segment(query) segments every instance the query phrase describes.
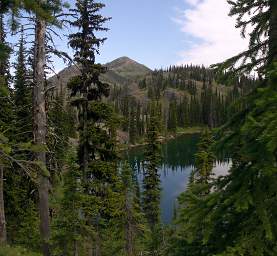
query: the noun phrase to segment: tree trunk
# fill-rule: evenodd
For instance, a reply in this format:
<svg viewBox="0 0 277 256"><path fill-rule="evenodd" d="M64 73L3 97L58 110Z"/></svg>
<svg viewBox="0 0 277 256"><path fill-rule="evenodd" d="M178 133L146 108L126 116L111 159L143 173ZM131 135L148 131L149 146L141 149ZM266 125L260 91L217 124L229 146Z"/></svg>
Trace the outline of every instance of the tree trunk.
<svg viewBox="0 0 277 256"><path fill-rule="evenodd" d="M75 239L74 242L74 256L79 256L78 243Z"/></svg>
<svg viewBox="0 0 277 256"><path fill-rule="evenodd" d="M85 183L87 180L87 172L89 159L88 144L88 103L86 99L87 99L87 93L85 93L84 97L86 101L85 101L84 105L83 114L83 142L81 142L82 144L82 151L83 153L82 160L83 174Z"/></svg>
<svg viewBox="0 0 277 256"><path fill-rule="evenodd" d="M42 18L37 17L36 24L36 35L35 58L34 77L33 100L33 128L34 144L36 145L46 147L47 120L46 116L45 97L45 86L44 73L46 58L45 44L46 24L45 20L40 19ZM46 174L39 170L38 188L39 198L40 227L41 238L42 242L42 251L44 256L50 256L49 242L50 236L49 213L49 203L48 199L49 193L49 180ZM41 152L35 153L36 161L38 161L46 166L46 154L45 149L41 148Z"/></svg>
<svg viewBox="0 0 277 256"><path fill-rule="evenodd" d="M4 200L3 189L4 191L4 167L2 166L0 166L0 245L3 244L5 244L7 242L6 225L5 215Z"/></svg>

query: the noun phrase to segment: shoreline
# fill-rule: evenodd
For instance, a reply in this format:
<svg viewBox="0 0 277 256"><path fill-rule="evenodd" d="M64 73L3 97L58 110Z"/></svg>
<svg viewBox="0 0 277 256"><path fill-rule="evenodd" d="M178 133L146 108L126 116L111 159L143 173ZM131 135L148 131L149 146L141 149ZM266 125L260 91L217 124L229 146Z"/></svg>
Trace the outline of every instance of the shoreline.
<svg viewBox="0 0 277 256"><path fill-rule="evenodd" d="M203 128L204 127L189 127L187 128L178 128L176 133L168 133L166 136L164 135L159 136L159 142L162 144L174 139L178 138L179 136L186 135L198 134L202 132ZM138 147L142 147L147 145L149 143L143 142L139 143L133 144L119 144L119 147L118 152L120 152L130 150Z"/></svg>

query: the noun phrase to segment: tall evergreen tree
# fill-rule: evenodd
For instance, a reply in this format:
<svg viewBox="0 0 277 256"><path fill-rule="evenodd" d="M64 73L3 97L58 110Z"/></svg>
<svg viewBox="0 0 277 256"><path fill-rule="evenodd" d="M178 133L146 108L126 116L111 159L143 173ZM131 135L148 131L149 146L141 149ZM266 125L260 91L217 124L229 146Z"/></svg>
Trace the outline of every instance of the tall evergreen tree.
<svg viewBox="0 0 277 256"><path fill-rule="evenodd" d="M137 129L138 127L136 126L135 113L134 106L131 107L131 108L129 120L130 120L129 123L129 140L131 144L135 144L137 133Z"/></svg>
<svg viewBox="0 0 277 256"><path fill-rule="evenodd" d="M33 130L34 144L41 148L35 155L35 159L42 165L46 166L46 145L47 127L46 106L45 83L46 48L46 20L38 16L36 18L35 48L34 69L33 103ZM50 238L50 228L49 205L49 190L50 188L49 179L50 176L38 169L39 177L38 185L39 199L40 227L41 236L42 242L42 250L44 256L50 256L49 240ZM39 3L46 3L46 1L42 0Z"/></svg>
<svg viewBox="0 0 277 256"><path fill-rule="evenodd" d="M114 191L113 187L117 179L117 170L115 161L116 157L115 150L115 135L116 119L111 107L102 101L102 97L107 97L109 93L109 85L100 81L100 74L105 73L105 68L101 65L95 63L96 54L99 53L99 48L106 39L96 37L97 32L107 31L103 24L110 18L103 17L99 12L105 5L101 3L91 0L78 0L76 3L76 8L72 10L75 19L71 22L72 26L77 29L77 32L69 36L69 44L74 50L74 59L80 70L80 75L73 78L69 83L69 87L71 90L72 104L78 108L79 124L79 137L78 160L82 177L82 183L87 199L83 201L82 212L86 218L87 230L85 238L88 242L89 248L95 255L101 255L101 250L102 238L101 231L105 227L107 218L111 216L116 203L112 198Z"/></svg>
<svg viewBox="0 0 277 256"><path fill-rule="evenodd" d="M8 85L9 77L9 55L10 49L6 41L6 36L4 24L4 15L0 12L0 45L3 54L0 59L0 110L0 137L1 135L0 144L0 205L0 243L6 243L7 239L5 210L4 201L4 173L6 162L5 154L9 154L11 149L8 144L11 131L11 127L12 105L9 84Z"/></svg>
<svg viewBox="0 0 277 256"><path fill-rule="evenodd" d="M144 215L141 208L140 200L140 196L136 182L135 175L127 162L123 162L120 166L120 179L118 183L118 188L120 192L118 199L119 203L118 205L118 209L120 213L117 218L112 220L111 227L108 231L108 235L114 240L116 240L109 244L115 244L116 241L121 244L118 246L110 246L112 250L106 253L109 255L116 254L132 256L138 255L145 252L145 246L147 230L147 224L146 226ZM121 248L122 254L120 253L118 248Z"/></svg>
<svg viewBox="0 0 277 256"><path fill-rule="evenodd" d="M30 79L27 68L26 61L26 47L25 49L26 42L22 31L21 37L19 42L19 46L17 56L17 61L15 67L14 92L14 101L16 108L15 110L16 114L16 134L17 138L16 139L22 142L27 142L31 141L32 137L32 117L30 109L32 105L31 94L31 84Z"/></svg>
<svg viewBox="0 0 277 256"><path fill-rule="evenodd" d="M52 227L53 227L52 243L54 248L54 255L61 255L76 256L80 255L81 248L84 244L82 240L82 231L85 225L84 220L80 215L80 210L82 205L83 195L83 190L81 182L82 176L79 167L76 163L76 153L71 149L73 152L70 153L67 160L68 165L67 165L65 174L63 175L64 179L63 186L63 194L61 199L59 202L59 207L56 215L54 218Z"/></svg>
<svg viewBox="0 0 277 256"><path fill-rule="evenodd" d="M38 245L37 219L36 202L36 193L32 193L36 188L34 183L24 170L16 164L12 164L12 169L6 177L7 190L5 188L5 196L7 200L6 205L8 227L8 239L10 243L14 243L37 249ZM13 145L12 157L20 161L30 162L32 159L32 153L27 149L31 147L32 138L32 114L31 109L32 105L30 77L29 76L26 64L26 43L22 32L19 42L17 54L17 60L15 64L15 73L13 87L13 136L10 138Z"/></svg>
<svg viewBox="0 0 277 256"><path fill-rule="evenodd" d="M177 129L177 103L175 99L174 100L170 102L169 109L168 127L169 131L171 131L175 133L176 133Z"/></svg>
<svg viewBox="0 0 277 256"><path fill-rule="evenodd" d="M157 109L158 103L153 101L150 108L150 118L149 123L147 129L147 144L145 152L145 165L146 169L144 173L143 182L143 207L146 219L149 225L151 232L150 250L153 255L159 255L159 251L161 243L160 220L160 176L158 172L158 168L160 164L161 160L160 144L158 140L159 130L159 121L157 113Z"/></svg>
<svg viewBox="0 0 277 256"><path fill-rule="evenodd" d="M269 0L264 1L254 0L256 1L238 0L236 1L228 1L231 5L231 15L237 15L237 26L242 28L243 35L249 25L253 26L250 33L250 44L248 50L218 66L222 70L233 72L237 75L241 75L241 72L248 72L254 69L258 71L261 78L265 78L260 81L260 88L253 90L243 103L243 107L237 114L233 114L229 121L224 125L219 134L220 141L219 145L230 152L233 163L228 176L218 178L212 185L213 190L194 206L194 212L187 221L190 228L190 243L198 243L202 246L197 255L263 255L267 256L276 254L276 193L276 129L272 129L276 124L276 69L277 43L276 39L277 31L276 20L277 2ZM234 66L241 58L245 60L241 65Z"/></svg>
<svg viewBox="0 0 277 256"><path fill-rule="evenodd" d="M62 1L58 0L53 0L49 1L43 0L38 0L40 1L30 3L29 6L34 7L36 11L35 24L35 39L34 54L33 91L32 95L33 101L33 143L37 148L37 149L34 155L35 161L40 168L38 168L38 186L39 202L40 224L40 229L42 245L42 251L44 256L50 256L50 251L49 242L50 236L49 196L50 184L49 176L51 175L47 169L47 124L46 101L46 83L45 79L47 56L47 26L57 25L57 21L53 15L62 10ZM45 12L41 13L34 5L35 3L37 7L42 7Z"/></svg>

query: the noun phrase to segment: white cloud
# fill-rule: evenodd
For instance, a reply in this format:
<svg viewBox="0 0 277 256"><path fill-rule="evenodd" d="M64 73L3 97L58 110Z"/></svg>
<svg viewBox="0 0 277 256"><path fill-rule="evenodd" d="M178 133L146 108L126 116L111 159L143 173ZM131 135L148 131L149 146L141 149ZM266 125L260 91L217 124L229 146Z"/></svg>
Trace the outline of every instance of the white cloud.
<svg viewBox="0 0 277 256"><path fill-rule="evenodd" d="M211 64L220 62L246 49L248 45L248 40L240 38L240 30L235 28L235 19L228 16L229 10L229 6L226 0L186 0L186 2L190 4L190 8L181 12L183 13L174 19L181 27L181 31L185 33L186 35L195 39L193 43L187 42L187 50L182 51L180 54L180 60L178 64L192 63L195 64L203 64L207 66Z"/></svg>

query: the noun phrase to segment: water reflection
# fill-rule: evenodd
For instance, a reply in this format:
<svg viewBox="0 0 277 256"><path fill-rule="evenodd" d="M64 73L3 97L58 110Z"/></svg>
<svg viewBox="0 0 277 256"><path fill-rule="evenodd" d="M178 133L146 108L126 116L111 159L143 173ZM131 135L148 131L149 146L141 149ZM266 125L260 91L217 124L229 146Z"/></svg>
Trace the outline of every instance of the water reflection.
<svg viewBox="0 0 277 256"><path fill-rule="evenodd" d="M184 191L188 183L190 174L194 167L194 155L197 149L197 144L199 140L199 135L184 135L162 144L162 164L159 170L160 174L162 192L161 197L161 215L164 223L169 223L172 219L175 203L176 205L176 200L180 193ZM124 158L128 160L134 171L140 184L142 184L144 169L143 160L144 162L143 147L139 147L125 152ZM230 167L231 163L220 156L221 161L217 161L215 164L214 172L216 176L222 175L226 175Z"/></svg>

